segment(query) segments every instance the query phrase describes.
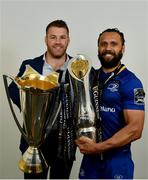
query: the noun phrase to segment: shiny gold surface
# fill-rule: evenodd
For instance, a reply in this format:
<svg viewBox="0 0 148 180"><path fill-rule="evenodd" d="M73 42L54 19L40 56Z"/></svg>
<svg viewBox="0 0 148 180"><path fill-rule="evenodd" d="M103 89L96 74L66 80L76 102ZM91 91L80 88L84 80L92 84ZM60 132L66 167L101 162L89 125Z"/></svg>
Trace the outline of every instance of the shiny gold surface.
<svg viewBox="0 0 148 180"><path fill-rule="evenodd" d="M32 80L28 79L26 80L22 80L18 78L15 79L18 84L22 87L32 87L37 88L42 90L46 90L51 89L57 86L58 85L52 82L44 81L37 79Z"/></svg>
<svg viewBox="0 0 148 180"><path fill-rule="evenodd" d="M29 147L23 156L24 157L20 160L19 165L19 167L23 172L31 174L35 174L40 173L47 169L48 167L47 163L46 163L45 159L40 159L42 158L41 157L43 158L43 155L42 157L38 149L33 147Z"/></svg>
<svg viewBox="0 0 148 180"><path fill-rule="evenodd" d="M31 66L27 65L25 73L21 76L23 77L16 77L15 80L20 86L25 88L26 87L30 87L37 88L42 90L46 90L51 89L58 86L59 73L55 72L53 72L46 76L44 76L38 73L38 72L31 68Z"/></svg>
<svg viewBox="0 0 148 180"><path fill-rule="evenodd" d="M26 69L23 75L19 77L14 78L10 76L4 76L4 81L8 100L14 119L22 135L28 144L28 149L23 153L22 158L19 163L19 167L22 171L26 173L30 173L34 174L42 172L49 167L39 147L44 141L47 136L50 132L57 117L61 108L61 104L59 100L59 91L60 89L58 81L59 77L59 73L53 72L46 76L41 75L30 66L26 64ZM19 89L20 100L21 112L23 119L23 128L21 125L15 114L9 95L8 90L8 78L16 83L16 84Z"/></svg>
<svg viewBox="0 0 148 180"><path fill-rule="evenodd" d="M25 161L23 159L19 162L19 166L20 170L21 170L26 173L30 173L28 174L33 173L31 174L35 173L34 174L43 172L43 169L42 164L35 165L33 166L27 165Z"/></svg>
<svg viewBox="0 0 148 180"><path fill-rule="evenodd" d="M75 60L75 61L71 63L71 69L73 73L74 73L76 77L80 79L84 77L86 74L88 70L89 66L88 60L83 60L77 59L79 60Z"/></svg>

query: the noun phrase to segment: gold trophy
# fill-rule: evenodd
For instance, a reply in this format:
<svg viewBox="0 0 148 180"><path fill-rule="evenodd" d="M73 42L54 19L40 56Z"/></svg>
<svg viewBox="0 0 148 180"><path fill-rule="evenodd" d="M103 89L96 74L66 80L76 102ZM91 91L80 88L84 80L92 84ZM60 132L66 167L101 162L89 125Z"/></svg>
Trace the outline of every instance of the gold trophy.
<svg viewBox="0 0 148 180"><path fill-rule="evenodd" d="M97 86L95 87L93 84L98 81L92 77L92 69L91 62L87 56L82 54L78 54L78 55L70 60L68 64L68 69L70 76L71 84L74 96L74 113L76 116L77 121L76 124L76 133L77 137L84 136L85 136L91 139L96 142L97 135L96 128L96 124L97 116L93 103L94 102L93 97L93 91Z"/></svg>
<svg viewBox="0 0 148 180"><path fill-rule="evenodd" d="M19 163L19 167L23 172L28 173L40 173L46 169L48 165L42 153L39 149L39 147L50 132L60 110L61 106L59 99L59 89L60 91L58 80L59 74L55 72L51 73L47 76L42 75L37 72L28 65L27 64L26 70L22 76L13 78L13 76L3 75L4 83L8 101L15 121L22 135L27 142L29 146L25 153L22 156L22 158ZM19 88L20 98L21 109L21 113L23 117L23 128L20 124L18 120L14 111L10 97L8 85L8 79L16 83L17 87Z"/></svg>

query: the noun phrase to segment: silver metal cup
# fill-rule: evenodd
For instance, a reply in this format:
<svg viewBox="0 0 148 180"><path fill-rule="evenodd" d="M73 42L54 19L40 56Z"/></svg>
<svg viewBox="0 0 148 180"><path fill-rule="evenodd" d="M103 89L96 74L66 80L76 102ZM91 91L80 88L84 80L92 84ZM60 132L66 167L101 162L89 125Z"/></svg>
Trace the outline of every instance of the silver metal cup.
<svg viewBox="0 0 148 180"><path fill-rule="evenodd" d="M74 96L74 111L76 116L77 121L76 126L77 127L76 131L77 137L84 136L85 136L93 140L94 141L96 141L96 122L97 116L92 103L92 99L91 82L90 83L91 77L90 79L91 71L91 62L89 58L84 55L80 54L70 60L68 64L68 70L70 75L71 85L73 90Z"/></svg>
<svg viewBox="0 0 148 180"><path fill-rule="evenodd" d="M23 154L22 158L19 163L19 167L23 172L28 173L40 173L46 169L48 165L42 153L38 147L43 143L45 138L50 132L59 112L61 106L58 95L59 94L58 73L52 73L47 76L43 76L41 75L29 66L27 66L25 72L22 77L17 77L13 78L13 77L7 75L3 75L4 83L8 101L15 121L20 131L24 138L27 142L29 146L25 153ZM8 86L8 79L15 82L19 89L20 94L21 112L23 119L23 123L24 127L21 126L16 116L10 97Z"/></svg>

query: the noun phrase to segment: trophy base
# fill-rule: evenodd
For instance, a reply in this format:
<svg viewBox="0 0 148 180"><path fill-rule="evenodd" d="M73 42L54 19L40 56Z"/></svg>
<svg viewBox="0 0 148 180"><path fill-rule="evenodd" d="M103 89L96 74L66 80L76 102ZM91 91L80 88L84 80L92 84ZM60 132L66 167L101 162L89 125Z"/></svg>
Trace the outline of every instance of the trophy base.
<svg viewBox="0 0 148 180"><path fill-rule="evenodd" d="M48 166L41 152L35 147L29 146L25 153L24 153L22 158L19 163L19 167L21 171L22 170L25 173L34 174L43 172L44 170L48 168Z"/></svg>
<svg viewBox="0 0 148 180"><path fill-rule="evenodd" d="M89 138L95 142L96 142L96 128L94 127L88 127L86 128L82 128L78 129L77 133L77 137L85 136Z"/></svg>

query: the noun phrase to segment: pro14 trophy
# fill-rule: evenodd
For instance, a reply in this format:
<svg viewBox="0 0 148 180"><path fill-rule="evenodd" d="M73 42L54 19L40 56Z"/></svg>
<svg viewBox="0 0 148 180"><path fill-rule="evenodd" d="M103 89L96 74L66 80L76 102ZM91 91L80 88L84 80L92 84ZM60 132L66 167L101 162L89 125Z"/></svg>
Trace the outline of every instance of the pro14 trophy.
<svg viewBox="0 0 148 180"><path fill-rule="evenodd" d="M85 136L91 139L96 142L97 137L96 126L98 114L97 111L98 93L97 88L98 86L94 84L98 81L97 80L94 73L93 73L90 59L84 55L80 54L70 60L68 66L68 70L70 74L71 85L73 90L74 98L74 113L76 116L76 131L77 137L84 136ZM97 96L96 101L95 98L95 93Z"/></svg>
<svg viewBox="0 0 148 180"><path fill-rule="evenodd" d="M13 78L13 77L7 75L3 75L4 83L8 101L15 121L20 131L24 138L27 142L29 146L25 153L23 154L22 158L19 163L19 167L23 172L28 173L39 173L48 167L47 163L44 158L42 153L38 148L43 142L47 135L49 134L52 127L59 112L61 105L59 101L59 87L58 80L59 74L55 72L50 74L46 76L41 75L33 69L27 64L26 69L22 77L17 77ZM20 97L21 111L23 118L23 128L19 122L14 111L10 97L8 85L8 79L15 82L19 89Z"/></svg>

